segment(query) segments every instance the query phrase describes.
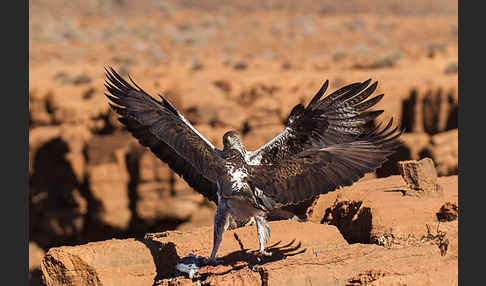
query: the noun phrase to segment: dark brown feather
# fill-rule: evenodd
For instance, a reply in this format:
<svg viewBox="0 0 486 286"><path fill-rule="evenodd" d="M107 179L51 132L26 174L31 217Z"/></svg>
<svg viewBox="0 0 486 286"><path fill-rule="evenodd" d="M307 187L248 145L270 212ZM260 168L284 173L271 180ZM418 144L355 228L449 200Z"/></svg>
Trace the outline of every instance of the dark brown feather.
<svg viewBox="0 0 486 286"><path fill-rule="evenodd" d="M162 101L158 101L149 95L131 80L135 87L123 79L114 69L110 68L106 73L107 80L105 84L108 91L107 98L116 105L110 104L113 110L120 115L119 121L124 124L131 133L144 146L149 147L152 152L187 182L190 186L210 200L217 203L217 187L216 182L220 173L224 172L224 160L218 155L218 151L205 139L199 136L166 98L161 97Z"/></svg>
<svg viewBox="0 0 486 286"><path fill-rule="evenodd" d="M257 150L250 153L250 158L255 160L251 164L275 164L314 145L323 147L352 141L358 136L366 132L367 124L384 111L380 110L369 112L364 111L374 106L382 99L384 95L379 95L365 101L376 89L377 82L370 85L371 78L361 83L353 83L337 90L321 99L329 85L327 80L306 107L299 104L293 108L286 122L286 128L274 139ZM262 158L258 162L257 158Z"/></svg>
<svg viewBox="0 0 486 286"><path fill-rule="evenodd" d="M368 173L381 166L398 145L396 138L401 135L398 128L390 129L392 125L387 125L384 129L366 136L356 137L354 141L345 142L329 146L312 146L306 150L288 157L276 165L261 165L251 166L251 174L249 182L252 186L263 190L263 194L280 205L294 204L320 194L324 194L333 191L342 186L349 186Z"/></svg>

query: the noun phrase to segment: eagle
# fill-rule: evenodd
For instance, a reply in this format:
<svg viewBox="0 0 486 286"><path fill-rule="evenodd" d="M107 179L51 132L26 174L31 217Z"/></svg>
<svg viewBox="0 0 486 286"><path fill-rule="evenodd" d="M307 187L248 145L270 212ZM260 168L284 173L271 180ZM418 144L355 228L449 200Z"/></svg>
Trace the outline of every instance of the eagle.
<svg viewBox="0 0 486 286"><path fill-rule="evenodd" d="M217 205L214 221L213 247L209 260L215 262L218 249L222 240L223 233L228 227L231 219L252 220L256 225L260 255L272 255L264 249L270 233L266 217L273 209L300 202L354 183L366 174L380 167L396 149L398 145L397 139L404 131L397 126L393 128L393 116L383 128L381 123L374 125L376 117L382 114L383 110L369 111L385 96L381 94L368 99L376 89L378 82L371 83L371 79L347 85L323 97L330 83L327 79L307 105L297 104L291 111L281 132L257 150L247 150L237 131L228 131L223 136L223 150L218 149L208 140L161 94L159 100L148 94L129 77L130 84L111 67L107 67L105 85L110 106L119 115L118 119L137 140L142 145L147 147L195 190Z"/></svg>

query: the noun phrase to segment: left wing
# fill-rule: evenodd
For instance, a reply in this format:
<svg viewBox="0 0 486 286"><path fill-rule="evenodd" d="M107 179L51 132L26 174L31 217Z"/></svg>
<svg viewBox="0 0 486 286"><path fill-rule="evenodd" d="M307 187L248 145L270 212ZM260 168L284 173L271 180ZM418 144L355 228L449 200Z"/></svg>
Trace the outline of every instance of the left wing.
<svg viewBox="0 0 486 286"><path fill-rule="evenodd" d="M249 182L252 187L260 191L255 193L265 202L271 202L271 206L266 203L267 208L281 205L294 204L320 194L328 193L342 186L350 186L365 174L381 166L398 145L396 140L404 130L397 133L398 127L391 130L393 119L381 132L378 128L364 136L360 136L354 141L321 147L317 145L287 158L276 165L258 165L250 166L251 170Z"/></svg>
<svg viewBox="0 0 486 286"><path fill-rule="evenodd" d="M217 178L225 173L224 162L219 151L190 124L166 99L161 96L162 101L158 101L149 95L133 82L134 87L126 81L114 70L106 70L107 81L105 85L110 94L105 94L110 101L116 105L110 104L111 108L120 115L119 121L123 123L135 138L144 146L149 147L153 153L179 175L194 189L217 204Z"/></svg>

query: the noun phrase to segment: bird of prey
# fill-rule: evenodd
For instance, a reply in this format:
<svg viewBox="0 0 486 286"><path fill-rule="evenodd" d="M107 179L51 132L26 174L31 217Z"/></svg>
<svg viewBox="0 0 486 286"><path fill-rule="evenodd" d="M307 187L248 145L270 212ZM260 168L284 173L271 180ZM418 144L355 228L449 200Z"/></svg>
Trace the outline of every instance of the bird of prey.
<svg viewBox="0 0 486 286"><path fill-rule="evenodd" d="M282 132L255 151L247 150L236 131L229 131L223 135L223 150L219 150L194 128L188 120L163 96L158 100L148 94L129 77L131 84L122 78L112 67L106 69L105 94L110 101L111 108L120 115L118 119L141 144L147 147L195 190L218 205L214 220L213 248L210 257L210 261L216 261L216 255L222 239L222 234L228 227L230 218L244 220L253 219L256 224L260 254L272 255L263 248L271 233L265 216L274 208L292 204L351 185L366 174L380 167L394 151L398 145L396 140L404 131L398 127L392 128L393 118L382 128L380 123L375 127L369 126L384 110L368 111L383 98L383 93L368 99L376 89L377 81L370 85L372 79L347 85L323 97L330 81L326 81L306 107L299 103L291 110Z"/></svg>

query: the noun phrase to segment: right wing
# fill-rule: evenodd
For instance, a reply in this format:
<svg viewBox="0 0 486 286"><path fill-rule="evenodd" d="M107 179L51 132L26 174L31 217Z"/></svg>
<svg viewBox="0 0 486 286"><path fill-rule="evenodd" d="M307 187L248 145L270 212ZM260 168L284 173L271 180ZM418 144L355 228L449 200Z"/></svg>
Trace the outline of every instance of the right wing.
<svg viewBox="0 0 486 286"><path fill-rule="evenodd" d="M381 166L400 144L396 139L404 132L397 127L391 130L393 120L390 120L387 126L381 130L377 128L373 131L358 137L353 141L327 146L314 146L292 156L275 165L261 165L251 166L251 175L249 179L250 185L259 190L258 196L268 210L276 206L294 204L318 195L333 191L340 187L351 185L366 174Z"/></svg>
<svg viewBox="0 0 486 286"><path fill-rule="evenodd" d="M110 101L117 105L110 104L111 108L120 115L119 121L123 123L135 138L144 146L149 147L152 152L187 182L190 186L210 200L217 204L217 182L219 175L225 173L224 166L224 160L220 157L220 152L189 123L167 100L161 96L162 101L158 101L149 95L132 81L135 87L123 79L113 68L106 72L107 79L105 85L110 94L105 94Z"/></svg>
<svg viewBox="0 0 486 286"><path fill-rule="evenodd" d="M275 164L295 154L317 145L323 147L349 142L355 139L358 135L363 134L367 127L367 123L373 120L383 112L383 110L363 112L378 103L382 99L383 93L365 101L375 90L377 86L377 81L369 86L370 79L364 82L350 84L339 89L321 99L327 89L329 81L325 82L321 88L306 107L300 104L296 105L292 110L287 120L285 129L273 139L255 151L249 152L250 165L262 165Z"/></svg>

